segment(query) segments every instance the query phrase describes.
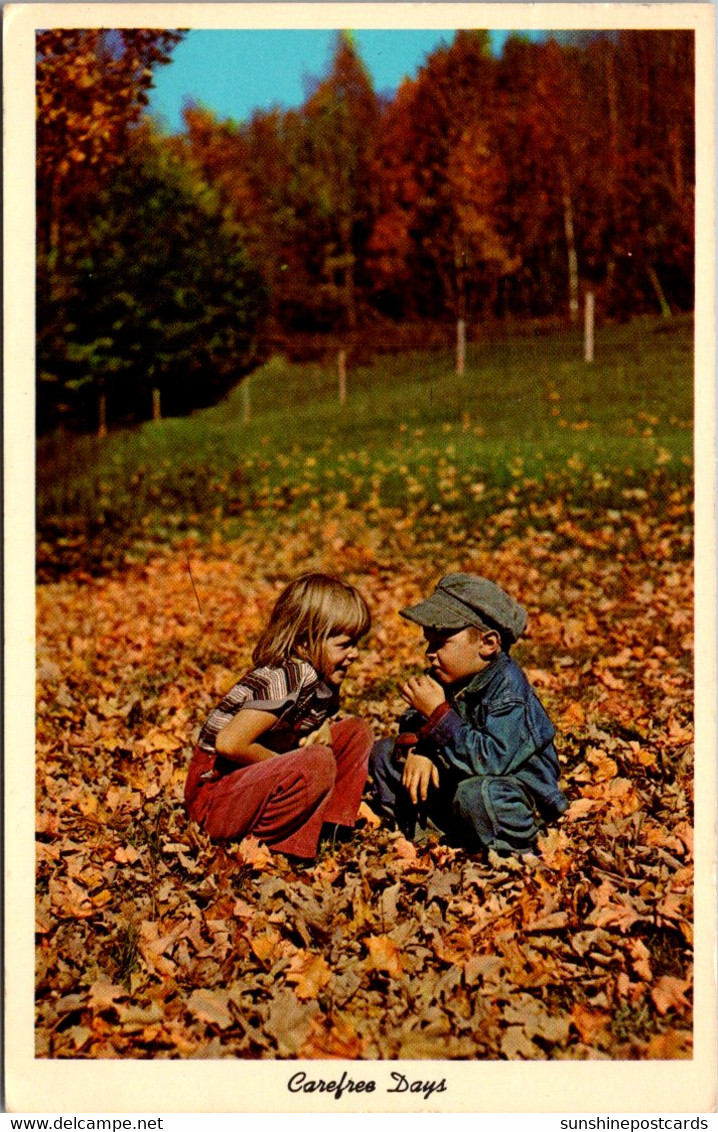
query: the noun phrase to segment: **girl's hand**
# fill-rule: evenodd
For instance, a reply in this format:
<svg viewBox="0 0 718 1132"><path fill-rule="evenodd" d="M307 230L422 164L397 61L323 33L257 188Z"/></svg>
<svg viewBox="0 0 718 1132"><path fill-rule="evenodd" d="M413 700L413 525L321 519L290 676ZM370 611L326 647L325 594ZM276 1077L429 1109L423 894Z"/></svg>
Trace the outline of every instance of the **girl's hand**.
<svg viewBox="0 0 718 1132"><path fill-rule="evenodd" d="M319 728L299 740L299 747L304 747L316 745L323 745L332 748L332 735L331 726L328 719L323 722Z"/></svg>
<svg viewBox="0 0 718 1132"><path fill-rule="evenodd" d="M437 707L446 700L444 691L434 679L425 674L410 678L403 686L401 693L405 700L428 719Z"/></svg>
<svg viewBox="0 0 718 1132"><path fill-rule="evenodd" d="M402 777L402 783L409 793L411 800L415 805L419 801L426 801L430 784L439 787L439 775L437 767L429 758L412 752L407 756Z"/></svg>

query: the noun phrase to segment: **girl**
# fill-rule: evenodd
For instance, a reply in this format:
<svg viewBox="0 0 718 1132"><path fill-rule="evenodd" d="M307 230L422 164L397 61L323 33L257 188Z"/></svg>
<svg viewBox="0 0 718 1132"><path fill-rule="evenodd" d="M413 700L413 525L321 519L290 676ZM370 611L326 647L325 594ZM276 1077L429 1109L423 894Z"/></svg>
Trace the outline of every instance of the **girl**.
<svg viewBox="0 0 718 1132"><path fill-rule="evenodd" d="M209 716L200 734L184 790L188 813L215 839L239 839L251 833L273 848L298 857L314 858L323 821L353 827L361 800L373 737L368 725L352 717L329 725L328 721L338 710L340 688L349 665L357 656L356 642L368 631L371 617L363 597L351 586L326 574L308 573L291 582L280 595L251 657L255 667L235 684ZM310 736L322 724L321 736Z"/></svg>

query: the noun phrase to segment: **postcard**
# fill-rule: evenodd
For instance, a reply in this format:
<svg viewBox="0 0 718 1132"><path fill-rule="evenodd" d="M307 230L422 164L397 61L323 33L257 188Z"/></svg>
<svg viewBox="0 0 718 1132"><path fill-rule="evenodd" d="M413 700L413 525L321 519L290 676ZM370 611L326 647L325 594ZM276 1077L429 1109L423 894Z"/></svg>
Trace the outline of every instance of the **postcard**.
<svg viewBox="0 0 718 1132"><path fill-rule="evenodd" d="M10 1113L684 1113L683 1127L716 1107L714 14L712 4L18 3L5 6L5 698L6 1102Z"/></svg>

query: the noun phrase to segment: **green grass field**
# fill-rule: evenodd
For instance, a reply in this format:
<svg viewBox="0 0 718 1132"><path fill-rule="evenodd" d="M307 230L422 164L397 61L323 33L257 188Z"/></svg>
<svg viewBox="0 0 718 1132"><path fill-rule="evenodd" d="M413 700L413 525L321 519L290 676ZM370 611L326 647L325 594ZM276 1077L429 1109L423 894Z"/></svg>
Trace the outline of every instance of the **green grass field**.
<svg viewBox="0 0 718 1132"><path fill-rule="evenodd" d="M502 506L559 494L590 509L620 507L628 492L661 491L692 476L693 319L684 315L670 320L647 318L597 331L595 362L584 363L580 330L469 345L464 377L458 378L450 350L377 357L371 365L348 370L346 405L339 405L336 364L292 364L275 357L249 377L251 420L244 421L244 394L240 384L220 405L190 415L115 431L106 439L55 434L39 441L37 493L41 553L69 541L110 533L116 548L147 539L157 542L190 532L201 538L218 530L227 538L249 523L270 522L279 515L326 507L393 508L419 522L458 512L466 522L479 522Z"/></svg>

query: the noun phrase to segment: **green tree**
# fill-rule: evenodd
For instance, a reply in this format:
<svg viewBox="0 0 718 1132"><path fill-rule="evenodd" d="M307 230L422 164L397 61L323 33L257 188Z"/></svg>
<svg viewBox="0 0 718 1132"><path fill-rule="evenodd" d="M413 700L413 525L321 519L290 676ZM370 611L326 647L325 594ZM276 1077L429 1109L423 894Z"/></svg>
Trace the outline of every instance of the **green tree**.
<svg viewBox="0 0 718 1132"><path fill-rule="evenodd" d="M215 400L244 373L255 357L255 329L260 307L260 289L256 271L249 264L238 225L225 219L217 193L161 139L145 128L136 132L123 166L117 169L111 184L98 194L95 219L89 224L87 246L73 265L72 293L62 300L62 334L40 336L40 385L38 398L41 424L53 423L60 403L69 404L86 425L90 421L98 388L105 391L112 417L149 417L152 388L160 388L164 412L181 413ZM42 311L44 325L58 325L57 312Z"/></svg>

